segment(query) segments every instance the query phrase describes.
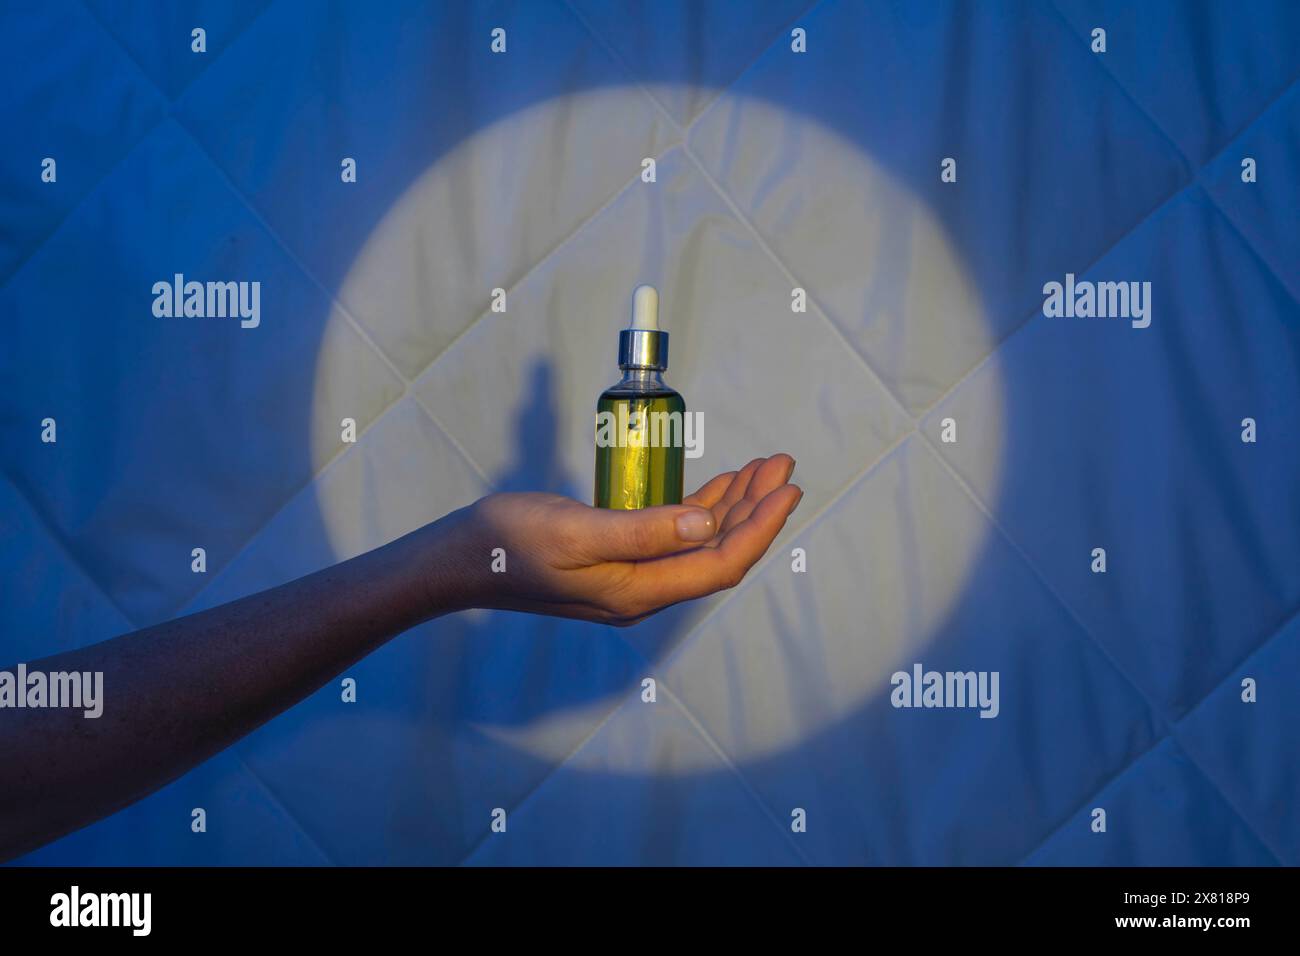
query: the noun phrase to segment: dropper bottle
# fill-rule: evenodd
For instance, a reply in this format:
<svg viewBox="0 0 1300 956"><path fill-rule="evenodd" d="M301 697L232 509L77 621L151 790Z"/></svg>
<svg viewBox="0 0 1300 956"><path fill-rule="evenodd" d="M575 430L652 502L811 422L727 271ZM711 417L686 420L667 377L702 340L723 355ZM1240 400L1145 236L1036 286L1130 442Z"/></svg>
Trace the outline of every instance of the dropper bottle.
<svg viewBox="0 0 1300 956"><path fill-rule="evenodd" d="M598 507L629 510L658 505L680 503L683 495L685 403L681 395L664 383L663 374L667 367L669 333L659 328L657 290L650 285L640 285L634 290L631 325L619 333L618 361L623 377L600 396L597 404L595 483L594 504Z"/></svg>

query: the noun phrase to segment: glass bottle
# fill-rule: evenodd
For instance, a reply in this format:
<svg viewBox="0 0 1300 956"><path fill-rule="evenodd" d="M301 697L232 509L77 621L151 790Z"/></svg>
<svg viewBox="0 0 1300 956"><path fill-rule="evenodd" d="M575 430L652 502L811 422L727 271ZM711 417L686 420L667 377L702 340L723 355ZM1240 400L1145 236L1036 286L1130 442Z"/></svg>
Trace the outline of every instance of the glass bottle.
<svg viewBox="0 0 1300 956"><path fill-rule="evenodd" d="M685 403L681 395L664 383L663 372L667 367L668 333L658 328L658 295L654 288L645 284L634 290L632 324L620 332L618 362L623 374L621 380L600 395L597 406L594 504L598 507L627 510L659 505L680 503L683 495Z"/></svg>

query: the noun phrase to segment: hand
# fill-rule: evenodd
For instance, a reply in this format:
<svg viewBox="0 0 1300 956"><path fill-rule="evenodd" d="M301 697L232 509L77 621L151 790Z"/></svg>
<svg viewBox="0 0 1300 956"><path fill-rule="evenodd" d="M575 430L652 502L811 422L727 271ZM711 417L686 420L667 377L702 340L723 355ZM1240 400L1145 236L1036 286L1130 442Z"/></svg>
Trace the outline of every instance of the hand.
<svg viewBox="0 0 1300 956"><path fill-rule="evenodd" d="M102 673L104 687L112 687L113 717L86 721L76 709L24 709L0 722L0 766L18 768L0 789L0 862L85 825L163 786L313 692L397 634L439 615L471 607L505 608L627 625L669 605L736 585L768 548L803 494L788 481L795 462L784 454L714 478L680 505L629 511L599 510L559 496L543 494L494 494L388 544L284 585L209 609L42 660L45 670ZM492 551L506 551L505 573L491 573Z"/></svg>
<svg viewBox="0 0 1300 956"><path fill-rule="evenodd" d="M752 461L739 471L718 475L679 504L628 511L597 509L555 494L509 493L489 495L464 511L455 531L457 552L476 564L466 588L469 606L518 610L627 626L666 607L737 585L766 551L802 497L802 490L788 482L796 462L789 456L782 454ZM495 548L505 549L506 571L490 572L491 555Z"/></svg>

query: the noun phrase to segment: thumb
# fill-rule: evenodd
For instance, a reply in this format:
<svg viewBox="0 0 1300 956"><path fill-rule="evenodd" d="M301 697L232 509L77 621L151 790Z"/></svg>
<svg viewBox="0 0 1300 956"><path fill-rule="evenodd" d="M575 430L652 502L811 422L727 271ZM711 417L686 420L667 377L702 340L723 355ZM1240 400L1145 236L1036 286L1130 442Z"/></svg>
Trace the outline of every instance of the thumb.
<svg viewBox="0 0 1300 956"><path fill-rule="evenodd" d="M600 560L613 561L627 561L659 557L697 546L713 538L717 530L717 520L709 509L686 505L665 505L636 510L591 509L583 532L586 537L585 550Z"/></svg>

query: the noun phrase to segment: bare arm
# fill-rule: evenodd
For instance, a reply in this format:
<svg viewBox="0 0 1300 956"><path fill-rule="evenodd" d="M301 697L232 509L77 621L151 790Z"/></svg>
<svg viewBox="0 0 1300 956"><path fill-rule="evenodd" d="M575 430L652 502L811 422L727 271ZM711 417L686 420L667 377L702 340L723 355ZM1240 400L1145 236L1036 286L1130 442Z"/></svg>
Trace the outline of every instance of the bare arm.
<svg viewBox="0 0 1300 956"><path fill-rule="evenodd" d="M783 455L753 461L739 472L717 476L681 505L626 512L598 511L557 495L495 494L371 552L266 592L28 665L28 671L103 672L103 715L90 720L78 709L0 709L0 860L9 859L124 807L163 786L298 702L394 636L436 616L472 607L502 608L624 624L632 623L669 605L735 585L766 550L803 494L788 482L794 461ZM506 548L508 573L489 573L491 551Z"/></svg>

